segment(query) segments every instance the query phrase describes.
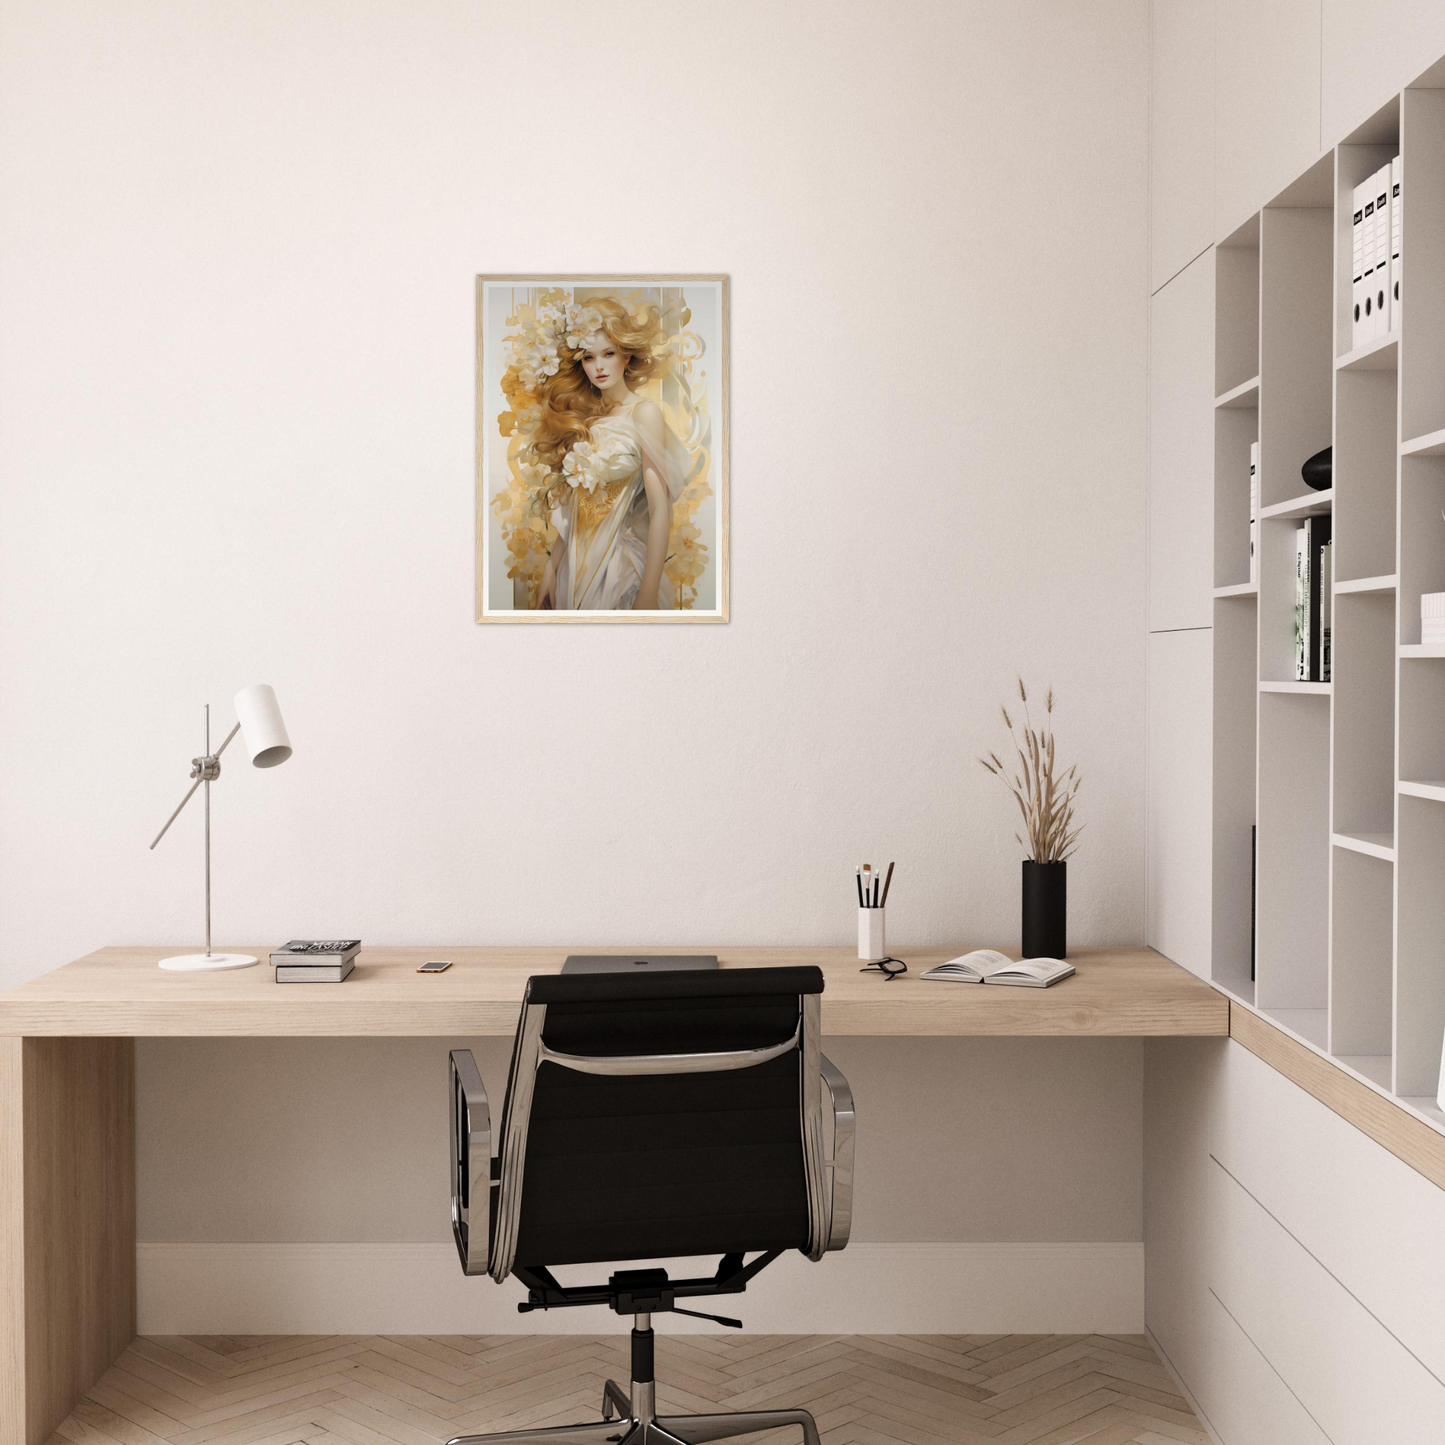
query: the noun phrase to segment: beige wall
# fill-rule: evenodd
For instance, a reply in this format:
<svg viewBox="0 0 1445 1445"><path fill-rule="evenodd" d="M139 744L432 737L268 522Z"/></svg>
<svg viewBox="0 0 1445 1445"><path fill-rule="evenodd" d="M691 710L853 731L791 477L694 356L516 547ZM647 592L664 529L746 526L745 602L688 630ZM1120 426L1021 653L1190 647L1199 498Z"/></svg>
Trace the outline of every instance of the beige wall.
<svg viewBox="0 0 1445 1445"><path fill-rule="evenodd" d="M138 1238L152 1242L421 1242L449 1240L446 1112L446 1050L473 1048L499 1123L510 1044L501 1040L166 1040L147 1040L138 1051ZM829 1039L826 1050L853 1084L859 1109L855 1239L865 1241L1127 1241L1141 1238L1141 1050L1137 1040L893 1040Z"/></svg>

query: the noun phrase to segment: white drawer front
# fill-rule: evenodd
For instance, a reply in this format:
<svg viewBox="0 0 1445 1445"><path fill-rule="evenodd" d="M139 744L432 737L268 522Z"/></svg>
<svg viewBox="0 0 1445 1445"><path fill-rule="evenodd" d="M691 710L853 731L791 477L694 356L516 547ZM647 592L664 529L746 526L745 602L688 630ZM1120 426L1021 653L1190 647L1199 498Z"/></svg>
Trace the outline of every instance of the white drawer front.
<svg viewBox="0 0 1445 1445"><path fill-rule="evenodd" d="M1445 1438L1445 1387L1356 1299L1216 1162L1211 1172L1211 1213L1216 1246L1210 1286L1226 1309L1334 1445L1439 1445Z"/></svg>
<svg viewBox="0 0 1445 1445"><path fill-rule="evenodd" d="M1438 1377L1445 1381L1445 1193L1236 1042L1229 1043L1223 1078L1222 1107L1215 1112L1212 1154L1323 1266Z"/></svg>

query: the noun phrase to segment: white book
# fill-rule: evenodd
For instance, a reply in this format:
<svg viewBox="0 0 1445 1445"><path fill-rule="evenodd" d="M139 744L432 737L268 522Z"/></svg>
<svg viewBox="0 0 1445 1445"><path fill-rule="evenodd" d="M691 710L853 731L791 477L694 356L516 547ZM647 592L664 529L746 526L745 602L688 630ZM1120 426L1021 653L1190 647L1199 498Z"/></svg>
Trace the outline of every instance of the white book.
<svg viewBox="0 0 1445 1445"><path fill-rule="evenodd" d="M931 980L1045 988L1073 974L1075 970L1071 964L1055 958L1036 958L1016 962L997 950L976 950L936 966L920 975L922 979Z"/></svg>
<svg viewBox="0 0 1445 1445"><path fill-rule="evenodd" d="M1294 632L1295 650L1295 680L1309 681L1309 636L1308 541L1306 528L1302 525L1296 529L1295 626Z"/></svg>
<svg viewBox="0 0 1445 1445"><path fill-rule="evenodd" d="M1367 181L1353 187L1352 236L1352 265L1351 306L1352 310L1351 349L1357 348L1364 342L1365 252L1364 210L1369 187Z"/></svg>
<svg viewBox="0 0 1445 1445"><path fill-rule="evenodd" d="M1258 440L1250 444L1250 458L1249 565L1249 580L1252 585L1258 585L1258 519L1259 505Z"/></svg>
<svg viewBox="0 0 1445 1445"><path fill-rule="evenodd" d="M1387 163L1376 174L1374 183L1375 195L1375 220L1374 277L1374 338L1383 338L1389 332L1389 268L1391 241L1390 198L1391 184L1391 166Z"/></svg>
<svg viewBox="0 0 1445 1445"><path fill-rule="evenodd" d="M1390 330L1398 330L1400 322L1400 283L1402 243L1402 157L1396 156L1391 163L1391 196L1390 215L1391 219L1390 304Z"/></svg>
<svg viewBox="0 0 1445 1445"><path fill-rule="evenodd" d="M1328 682L1332 679L1331 658L1332 630L1332 541L1322 545L1320 560L1320 656L1321 662L1320 681Z"/></svg>

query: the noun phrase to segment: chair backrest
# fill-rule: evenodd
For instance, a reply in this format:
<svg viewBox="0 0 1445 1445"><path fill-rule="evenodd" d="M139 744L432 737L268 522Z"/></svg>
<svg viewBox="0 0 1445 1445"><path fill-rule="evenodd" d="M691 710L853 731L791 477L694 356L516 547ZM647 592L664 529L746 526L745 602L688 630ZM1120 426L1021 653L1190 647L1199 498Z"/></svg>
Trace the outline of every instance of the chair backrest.
<svg viewBox="0 0 1445 1445"><path fill-rule="evenodd" d="M822 974L817 968L786 967L649 974L548 975L530 979L516 1037L503 1116L490 1271L500 1281L517 1265L530 1268L795 1247L817 1259L826 1248L829 1230L822 1164L819 1027Z"/></svg>

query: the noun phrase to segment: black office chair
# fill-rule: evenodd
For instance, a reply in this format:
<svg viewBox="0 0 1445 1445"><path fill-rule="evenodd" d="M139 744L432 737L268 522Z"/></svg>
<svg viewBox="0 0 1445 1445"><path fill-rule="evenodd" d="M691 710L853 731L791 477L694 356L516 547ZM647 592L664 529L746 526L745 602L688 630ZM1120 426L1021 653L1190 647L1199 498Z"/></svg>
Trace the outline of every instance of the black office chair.
<svg viewBox="0 0 1445 1445"><path fill-rule="evenodd" d="M854 1115L848 1082L819 1051L822 972L811 966L686 972L539 976L529 979L514 1045L497 1158L493 1158L488 1099L470 1051L451 1052L453 1232L465 1274L515 1275L529 1292L519 1311L599 1304L633 1316L630 1392L607 1380L600 1422L457 1438L450 1445L695 1445L789 1425L800 1425L806 1445L820 1445L815 1421L804 1409L657 1417L651 1315L670 1310L741 1328L740 1321L681 1308L677 1301L738 1292L785 1251L796 1248L813 1261L846 1245L851 1223ZM720 1255L713 1275L673 1280L662 1267L614 1271L605 1284L562 1286L550 1271L554 1266Z"/></svg>

